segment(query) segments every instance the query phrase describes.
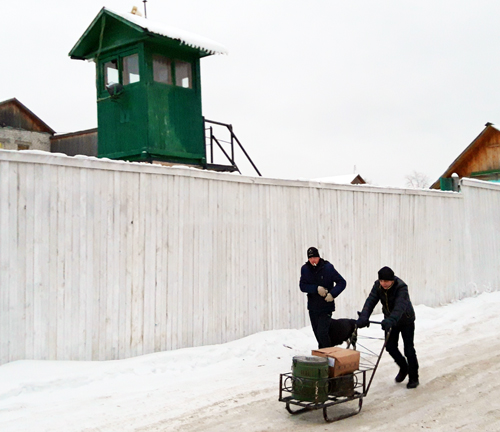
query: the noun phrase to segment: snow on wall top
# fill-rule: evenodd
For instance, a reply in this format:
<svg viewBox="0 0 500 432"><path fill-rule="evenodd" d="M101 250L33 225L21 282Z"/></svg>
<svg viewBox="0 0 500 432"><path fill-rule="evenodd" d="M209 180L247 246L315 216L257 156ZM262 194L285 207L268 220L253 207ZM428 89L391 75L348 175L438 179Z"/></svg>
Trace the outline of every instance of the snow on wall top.
<svg viewBox="0 0 500 432"><path fill-rule="evenodd" d="M123 13L117 12L108 8L104 9L131 22L150 32L176 40L178 40L182 43L187 45L210 53L211 54L228 54L227 49L222 45L214 41L204 37L170 26L130 13Z"/></svg>
<svg viewBox="0 0 500 432"><path fill-rule="evenodd" d="M356 178L358 174L348 174L346 175L340 175L328 177L318 178L313 179L313 181L316 181L326 183L347 184L351 184L352 181Z"/></svg>

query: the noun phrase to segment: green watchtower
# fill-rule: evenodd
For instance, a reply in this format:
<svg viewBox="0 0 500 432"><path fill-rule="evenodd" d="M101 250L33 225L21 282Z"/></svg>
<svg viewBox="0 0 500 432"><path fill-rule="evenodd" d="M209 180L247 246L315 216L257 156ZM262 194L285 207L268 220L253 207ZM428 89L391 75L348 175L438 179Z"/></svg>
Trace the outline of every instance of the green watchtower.
<svg viewBox="0 0 500 432"><path fill-rule="evenodd" d="M213 54L226 53L225 48L217 43L183 31L154 22L131 13L117 13L103 7L68 55L74 59L93 60L96 64L96 75L98 114L98 157L142 161L161 161L205 166L206 156L201 100L200 58Z"/></svg>

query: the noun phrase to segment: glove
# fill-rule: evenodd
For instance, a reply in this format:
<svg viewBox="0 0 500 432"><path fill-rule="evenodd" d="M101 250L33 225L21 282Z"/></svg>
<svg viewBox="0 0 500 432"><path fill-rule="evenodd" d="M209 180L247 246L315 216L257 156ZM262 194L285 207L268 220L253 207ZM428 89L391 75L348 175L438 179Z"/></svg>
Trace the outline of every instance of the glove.
<svg viewBox="0 0 500 432"><path fill-rule="evenodd" d="M320 286L318 286L317 290L319 295L323 297L325 297L328 293L328 292L324 287Z"/></svg>
<svg viewBox="0 0 500 432"><path fill-rule="evenodd" d="M388 319L384 319L381 323L382 328L384 331L388 331L393 327L393 323L392 320Z"/></svg>
<svg viewBox="0 0 500 432"><path fill-rule="evenodd" d="M370 323L368 318L365 316L361 316L361 314L356 322L357 327L360 328L369 327Z"/></svg>
<svg viewBox="0 0 500 432"><path fill-rule="evenodd" d="M328 293L325 298L325 301L328 302L332 302L334 300L333 296L329 293Z"/></svg>

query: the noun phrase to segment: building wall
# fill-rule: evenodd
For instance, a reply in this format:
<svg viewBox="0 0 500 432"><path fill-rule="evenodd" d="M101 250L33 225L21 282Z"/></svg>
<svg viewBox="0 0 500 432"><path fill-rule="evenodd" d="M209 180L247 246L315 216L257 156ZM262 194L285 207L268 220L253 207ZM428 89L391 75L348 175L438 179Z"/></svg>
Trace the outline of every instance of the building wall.
<svg viewBox="0 0 500 432"><path fill-rule="evenodd" d="M495 133L487 136L482 143L473 150L468 158L465 158L461 165L457 168L464 176L468 176L473 172L493 170L500 170L500 132L495 129Z"/></svg>
<svg viewBox="0 0 500 432"><path fill-rule="evenodd" d="M67 134L54 136L51 139L51 152L56 153L62 153L69 156L84 155L97 157L98 153L97 128L90 130Z"/></svg>
<svg viewBox="0 0 500 432"><path fill-rule="evenodd" d="M297 288L306 248L315 244L325 258L333 263L349 284L337 301L336 317L356 317L381 266L390 265L409 285L413 303L434 306L500 287L500 222L498 216L500 185L487 185L478 181L464 181L461 193L399 189L253 178L163 166L0 150L0 363L21 359L97 360L118 359L165 350L227 342L259 331L307 326L306 296Z"/></svg>
<svg viewBox="0 0 500 432"><path fill-rule="evenodd" d="M0 127L10 127L16 129L53 134L55 132L32 112L15 98L0 102Z"/></svg>
<svg viewBox="0 0 500 432"><path fill-rule="evenodd" d="M471 173L494 170L500 170L500 132L495 126L489 126L457 159L448 169L445 173L445 177L450 176L454 171L461 177L470 177Z"/></svg>
<svg viewBox="0 0 500 432"><path fill-rule="evenodd" d="M50 152L50 134L41 132L35 132L18 129L14 129L9 127L0 127L0 149L13 150L25 150L27 146L29 150L41 150Z"/></svg>

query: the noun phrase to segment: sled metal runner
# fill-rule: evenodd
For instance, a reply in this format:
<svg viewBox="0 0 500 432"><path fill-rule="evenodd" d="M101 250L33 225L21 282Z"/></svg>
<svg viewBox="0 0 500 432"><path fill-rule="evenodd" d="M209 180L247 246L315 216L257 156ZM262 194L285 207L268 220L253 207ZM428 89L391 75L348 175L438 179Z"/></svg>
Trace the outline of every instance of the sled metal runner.
<svg viewBox="0 0 500 432"><path fill-rule="evenodd" d="M367 395L387 342L390 331L386 335L384 343L382 348L373 367L364 368L353 373L326 379L329 391L326 400L322 401L318 400L318 388L319 380L299 377L295 377L290 373L280 374L279 393L279 401L286 403L286 410L291 414L295 415L309 411L322 409L325 422L333 422L353 416L359 413L362 409L363 399ZM306 401L295 398L293 394L293 390L294 384L310 386L316 387L316 401ZM358 408L346 413L331 417L328 414L328 408L344 403L358 401ZM292 409L292 406L297 406L299 409ZM344 385L349 382L353 384L348 386ZM369 382L367 377L369 374Z"/></svg>

